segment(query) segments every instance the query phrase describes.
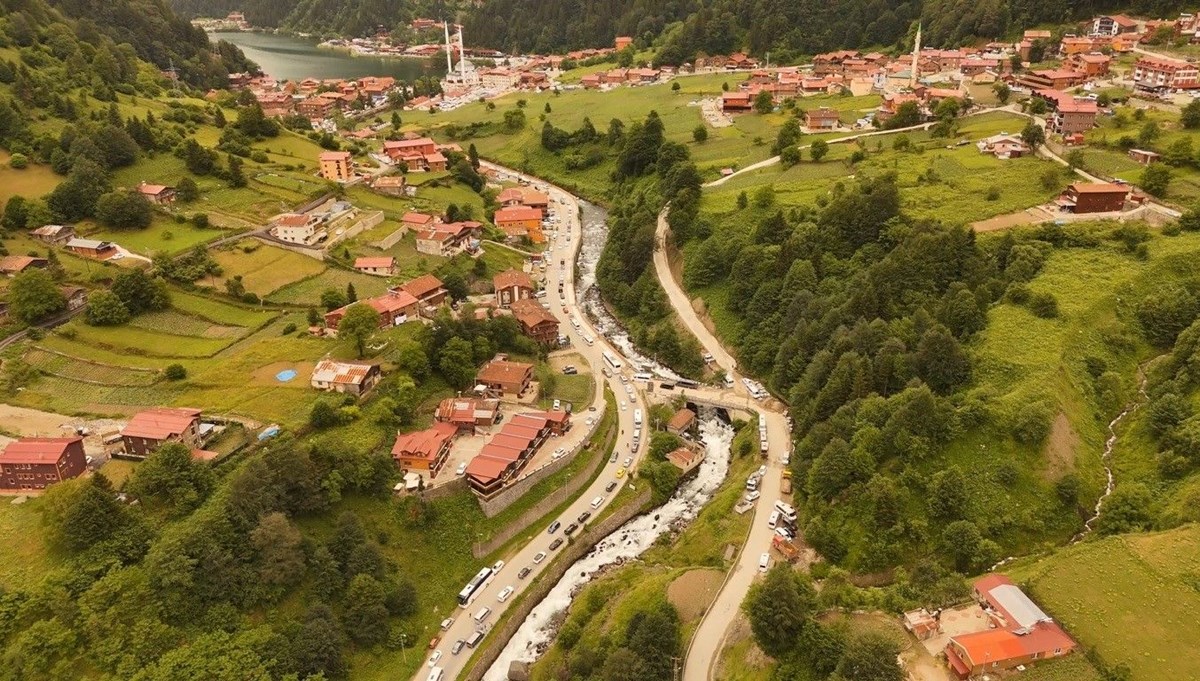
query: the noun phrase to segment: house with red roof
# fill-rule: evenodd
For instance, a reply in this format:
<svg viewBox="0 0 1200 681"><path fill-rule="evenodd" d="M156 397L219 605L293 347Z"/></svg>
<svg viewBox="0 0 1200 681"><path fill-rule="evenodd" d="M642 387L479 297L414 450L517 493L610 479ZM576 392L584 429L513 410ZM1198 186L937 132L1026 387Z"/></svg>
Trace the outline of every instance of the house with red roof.
<svg viewBox="0 0 1200 681"><path fill-rule="evenodd" d="M1092 23L1091 34L1097 36L1105 36L1110 37L1128 33L1138 33L1138 22L1131 18L1123 15L1103 15L1095 18Z"/></svg>
<svg viewBox="0 0 1200 681"><path fill-rule="evenodd" d="M557 416L551 417L555 412L518 413L484 446L468 465L466 472L468 482L476 494L488 499L498 492L510 481L516 477L548 437L562 427L563 419Z"/></svg>
<svg viewBox="0 0 1200 681"><path fill-rule="evenodd" d="M150 184L143 181L139 183L137 189L138 193L154 204L159 205L168 205L174 202L176 194L174 188L168 186L156 184Z"/></svg>
<svg viewBox="0 0 1200 681"><path fill-rule="evenodd" d="M389 140L384 143L383 151L395 165L404 167L408 172L425 171L446 171L447 160L438 149L437 145L432 139L425 137L420 137L415 139L397 140Z"/></svg>
<svg viewBox="0 0 1200 681"><path fill-rule="evenodd" d="M432 274L426 274L402 284L399 288L413 296L424 307L435 307L441 305L449 294L441 280Z"/></svg>
<svg viewBox="0 0 1200 681"><path fill-rule="evenodd" d="M542 231L543 210L536 208L518 205L503 207L495 212L493 221L495 225L511 238L527 237L534 243L544 243L546 239Z"/></svg>
<svg viewBox="0 0 1200 681"><path fill-rule="evenodd" d="M973 588L974 594L982 606L992 628L986 630L951 637L945 649L946 658L958 679L966 679L979 674L1009 669L1068 654L1076 647L1075 641L1048 615L1005 575L990 574L977 581Z"/></svg>
<svg viewBox="0 0 1200 681"><path fill-rule="evenodd" d="M416 250L421 253L446 257L451 257L465 251L473 253L478 250L481 223L469 221L450 223L438 223L416 232Z"/></svg>
<svg viewBox="0 0 1200 681"><path fill-rule="evenodd" d="M508 308L516 301L533 297L534 285L528 274L514 269L510 269L493 276L496 305L501 308Z"/></svg>
<svg viewBox="0 0 1200 681"><path fill-rule="evenodd" d="M411 471L420 470L429 472L429 478L436 478L447 458L454 438L458 432L458 428L452 424L443 422L435 422L432 427L412 433L397 434L391 452L393 458L400 470Z"/></svg>
<svg viewBox="0 0 1200 681"><path fill-rule="evenodd" d="M393 288L383 295L359 301L326 313L324 319L327 327L335 329L351 305L365 304L369 306L379 314L379 329L385 329L400 325L419 315L420 309L419 301L408 292L398 288Z"/></svg>
<svg viewBox="0 0 1200 681"><path fill-rule="evenodd" d="M513 315L520 325L524 334L541 345L548 346L555 346L558 341L559 321L537 301L531 298L525 298L512 301L510 308Z"/></svg>
<svg viewBox="0 0 1200 681"><path fill-rule="evenodd" d="M201 446L200 426L201 410L192 408L175 408L159 407L142 411L134 415L120 432L125 452L131 455L144 457L163 444L169 442L179 442L193 448L197 448Z"/></svg>
<svg viewBox="0 0 1200 681"><path fill-rule="evenodd" d="M1132 78L1138 90L1159 91L1177 89L1192 89L1200 87L1200 72L1197 65L1188 62L1171 59L1162 59L1154 57L1143 56L1135 63Z"/></svg>
<svg viewBox="0 0 1200 681"><path fill-rule="evenodd" d="M477 398L456 397L443 399L435 410L435 420L452 424L459 430L474 434L477 427L487 427L495 424L501 417L499 400L490 398Z"/></svg>
<svg viewBox="0 0 1200 681"><path fill-rule="evenodd" d="M86 457L81 436L62 438L24 438L9 443L0 454L0 490L14 490L26 492L34 492L60 481L76 477L86 470Z"/></svg>
<svg viewBox="0 0 1200 681"><path fill-rule="evenodd" d="M382 276L392 276L395 272L395 258L390 256L376 256L374 257L360 257L356 258L353 266L355 270L365 273Z"/></svg>
<svg viewBox="0 0 1200 681"><path fill-rule="evenodd" d="M515 397L520 397L529 390L533 377L533 364L509 361L499 357L488 362L477 372L476 385L497 396L509 395Z"/></svg>
<svg viewBox="0 0 1200 681"><path fill-rule="evenodd" d="M12 276L19 274L31 269L44 269L48 267L49 263L47 259L39 257L10 255L0 258L0 274Z"/></svg>
<svg viewBox="0 0 1200 681"><path fill-rule="evenodd" d="M350 394L360 396L368 392L381 379L381 371L379 365L371 363L337 361L323 358L314 368L310 381L313 388L324 391Z"/></svg>
<svg viewBox="0 0 1200 681"><path fill-rule="evenodd" d="M737 113L750 111L752 108L752 99L750 93L745 91L739 91L737 92L723 92L721 102L723 112L728 113Z"/></svg>

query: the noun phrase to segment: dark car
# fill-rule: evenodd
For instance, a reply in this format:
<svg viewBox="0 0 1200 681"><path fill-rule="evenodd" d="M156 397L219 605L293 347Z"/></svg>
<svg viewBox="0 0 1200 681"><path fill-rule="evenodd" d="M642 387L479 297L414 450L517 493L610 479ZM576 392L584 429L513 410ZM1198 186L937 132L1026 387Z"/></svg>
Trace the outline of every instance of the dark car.
<svg viewBox="0 0 1200 681"><path fill-rule="evenodd" d="M578 518L578 522L582 524L591 517L591 511L583 511Z"/></svg>
<svg viewBox="0 0 1200 681"><path fill-rule="evenodd" d="M564 530L565 535L570 535L578 529L578 525L574 523L570 523Z"/></svg>
<svg viewBox="0 0 1200 681"><path fill-rule="evenodd" d="M527 577L531 572L531 568L527 566L521 569L518 573L518 578L523 579Z"/></svg>
<svg viewBox="0 0 1200 681"><path fill-rule="evenodd" d="M617 482L613 481L607 485L605 489L606 493L611 493L617 486Z"/></svg>
<svg viewBox="0 0 1200 681"><path fill-rule="evenodd" d="M550 550L557 550L563 543L562 538L556 538L549 546Z"/></svg>
<svg viewBox="0 0 1200 681"><path fill-rule="evenodd" d="M561 524L559 521L555 521L548 527L548 533L551 534L555 533L561 526Z"/></svg>

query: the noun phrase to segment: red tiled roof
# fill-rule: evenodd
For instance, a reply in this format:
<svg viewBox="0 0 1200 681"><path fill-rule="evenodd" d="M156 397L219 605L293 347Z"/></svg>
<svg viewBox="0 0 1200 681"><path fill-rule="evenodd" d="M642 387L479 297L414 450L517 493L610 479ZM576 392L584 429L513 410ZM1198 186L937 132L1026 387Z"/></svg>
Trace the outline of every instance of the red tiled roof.
<svg viewBox="0 0 1200 681"><path fill-rule="evenodd" d="M508 425L514 426L527 427L539 431L546 427L548 420L542 411L541 413L523 413L513 416Z"/></svg>
<svg viewBox="0 0 1200 681"><path fill-rule="evenodd" d="M137 413L130 420L125 428L121 430L121 435L157 440L164 440L170 437L180 435L189 428L193 421L198 420L202 410L191 408L154 408Z"/></svg>
<svg viewBox="0 0 1200 681"><path fill-rule="evenodd" d="M82 441L83 437L68 437L66 438L25 438L9 443L0 454L0 464L56 464L71 444Z"/></svg>
<svg viewBox="0 0 1200 681"><path fill-rule="evenodd" d="M498 209L494 215L494 222L498 225L502 222L534 220L540 221L542 218L542 212L540 209L523 206L512 206Z"/></svg>
<svg viewBox="0 0 1200 681"><path fill-rule="evenodd" d="M1123 186L1110 183L1072 183L1069 187L1079 194L1091 194L1124 193L1128 193L1128 188Z"/></svg>
<svg viewBox="0 0 1200 681"><path fill-rule="evenodd" d="M408 293L418 299L435 292L443 287L443 282L438 278L431 274L425 274L404 284L400 287Z"/></svg>
<svg viewBox="0 0 1200 681"><path fill-rule="evenodd" d="M416 305L419 301L408 292L401 289L387 294L363 301L381 314L385 314L401 311L411 306Z"/></svg>
<svg viewBox="0 0 1200 681"><path fill-rule="evenodd" d="M8 256L0 259L0 272L21 272L37 262L44 259L28 256Z"/></svg>
<svg viewBox="0 0 1200 681"><path fill-rule="evenodd" d="M548 322L557 324L558 320L539 303L532 299L521 299L512 303L511 308L514 317L526 327L531 329L541 324Z"/></svg>
<svg viewBox="0 0 1200 681"><path fill-rule="evenodd" d="M451 439L457 432L457 428L449 423L437 422L430 428L420 431L404 434L397 434L392 450L393 457L398 458L402 456L409 458L418 458L432 461L447 441Z"/></svg>
<svg viewBox="0 0 1200 681"><path fill-rule="evenodd" d="M139 192L145 195L156 196L169 189L170 188L164 185L141 183L138 187Z"/></svg>
<svg viewBox="0 0 1200 681"><path fill-rule="evenodd" d="M319 154L319 161L349 161L351 157L350 152L344 151L326 151Z"/></svg>
<svg viewBox="0 0 1200 681"><path fill-rule="evenodd" d="M414 212L407 212L402 217L402 222L408 224L415 224L424 225L434 221L433 216L426 214Z"/></svg>
<svg viewBox="0 0 1200 681"><path fill-rule="evenodd" d="M481 383L507 383L520 381L534 366L529 364L504 360L492 360L479 370L477 377Z"/></svg>
<svg viewBox="0 0 1200 681"><path fill-rule="evenodd" d="M509 269L494 276L493 281L494 286L497 290L515 287L533 289L532 279L525 273L514 269Z"/></svg>
<svg viewBox="0 0 1200 681"><path fill-rule="evenodd" d="M513 462L496 459L481 454L474 457L468 465L466 472L467 475L482 482L490 482L500 478L507 469L511 466Z"/></svg>
<svg viewBox="0 0 1200 681"><path fill-rule="evenodd" d="M690 426L692 422L696 419L696 414L689 409L685 408L676 412L672 417L668 423L668 429L684 429Z"/></svg>
<svg viewBox="0 0 1200 681"><path fill-rule="evenodd" d="M289 213L278 218L276 224L280 226L291 227L298 227L303 226L308 223L308 218L305 214Z"/></svg>

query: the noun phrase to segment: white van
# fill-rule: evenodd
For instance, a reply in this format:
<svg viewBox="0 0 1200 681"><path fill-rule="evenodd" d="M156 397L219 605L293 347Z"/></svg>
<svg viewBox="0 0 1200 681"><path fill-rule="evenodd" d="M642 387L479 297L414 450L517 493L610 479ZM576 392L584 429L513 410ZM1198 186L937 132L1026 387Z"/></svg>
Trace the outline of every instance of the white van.
<svg viewBox="0 0 1200 681"><path fill-rule="evenodd" d="M594 339L589 335L584 334L582 337L586 345L591 346L594 344Z"/></svg>
<svg viewBox="0 0 1200 681"><path fill-rule="evenodd" d="M633 373L633 381L639 381L645 383L649 383L653 378L651 374L647 373Z"/></svg>
<svg viewBox="0 0 1200 681"><path fill-rule="evenodd" d="M591 507L594 509L598 509L603 502L605 496L601 495L594 498L591 503Z"/></svg>
<svg viewBox="0 0 1200 681"><path fill-rule="evenodd" d="M633 416L635 426L641 426L643 422L643 413L641 409L635 409Z"/></svg>
<svg viewBox="0 0 1200 681"><path fill-rule="evenodd" d="M484 607L475 614L473 618L477 623L482 624L487 618L491 612L490 608Z"/></svg>
<svg viewBox="0 0 1200 681"><path fill-rule="evenodd" d="M633 434L633 441L636 442L640 441L641 433L641 428L635 428Z"/></svg>
<svg viewBox="0 0 1200 681"><path fill-rule="evenodd" d="M770 560L769 552L765 552L761 554L759 564L759 570L764 573L768 571Z"/></svg>
<svg viewBox="0 0 1200 681"><path fill-rule="evenodd" d="M444 669L441 667L435 667L431 671L428 677L427 676L427 681L441 681L444 676Z"/></svg>
<svg viewBox="0 0 1200 681"><path fill-rule="evenodd" d="M769 517L768 521L768 525L772 530L776 528L780 517L780 513L778 510L774 510Z"/></svg>
<svg viewBox="0 0 1200 681"><path fill-rule="evenodd" d="M792 506L781 500L775 502L774 506L783 516L795 517L795 510Z"/></svg>

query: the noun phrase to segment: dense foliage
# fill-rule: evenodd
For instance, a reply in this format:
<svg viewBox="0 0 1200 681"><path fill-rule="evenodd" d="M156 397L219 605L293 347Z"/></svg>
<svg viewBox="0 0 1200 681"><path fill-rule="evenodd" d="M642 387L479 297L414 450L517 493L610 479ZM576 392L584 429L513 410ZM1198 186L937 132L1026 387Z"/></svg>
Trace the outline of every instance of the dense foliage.
<svg viewBox="0 0 1200 681"><path fill-rule="evenodd" d="M699 208L700 176L685 147L677 143L664 141L662 120L652 111L644 121L632 124L627 131L614 119L604 140L616 151L614 199L609 216L609 235L597 267L597 280L602 295L628 326L635 341L643 351L652 354L660 361L684 373L698 374L703 366L695 339L678 331L671 318L669 304L657 281L652 262L658 214L669 201L671 225L688 225Z"/></svg>
<svg viewBox="0 0 1200 681"><path fill-rule="evenodd" d="M77 38L85 60L98 50L112 52L123 51L127 57L136 57L151 63L159 69L175 68L180 79L197 87L217 87L227 84L227 73L254 69L236 47L227 43L211 46L205 33L175 16L160 0L3 0L0 5L4 12L3 31L5 46L30 47L46 36L54 36L53 46L62 60L68 58L75 49L70 43ZM88 74L76 72L76 77Z"/></svg>

